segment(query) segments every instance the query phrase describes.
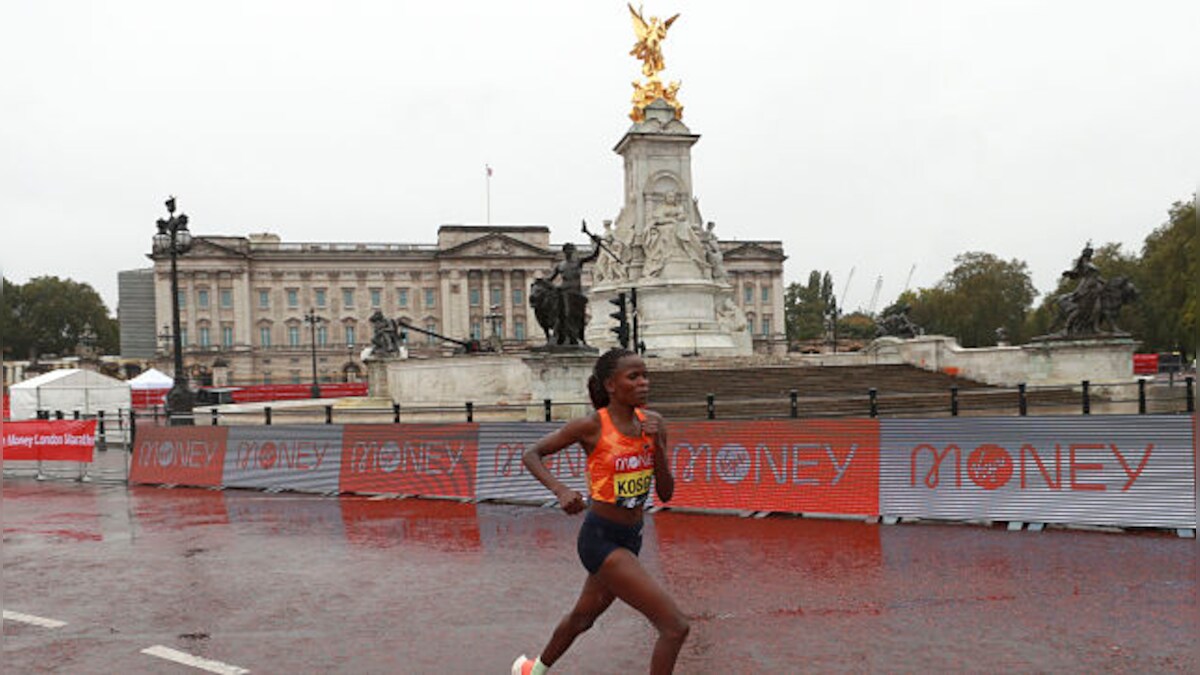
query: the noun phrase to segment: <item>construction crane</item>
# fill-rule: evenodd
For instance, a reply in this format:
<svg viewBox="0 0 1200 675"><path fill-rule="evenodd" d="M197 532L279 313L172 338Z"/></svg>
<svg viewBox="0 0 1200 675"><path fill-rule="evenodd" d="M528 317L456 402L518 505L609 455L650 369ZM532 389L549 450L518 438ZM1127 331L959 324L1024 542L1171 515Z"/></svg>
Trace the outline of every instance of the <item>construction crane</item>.
<svg viewBox="0 0 1200 675"><path fill-rule="evenodd" d="M883 279L882 275L879 275L876 282L867 311L868 315L873 315L876 307L883 283Z"/></svg>
<svg viewBox="0 0 1200 675"><path fill-rule="evenodd" d="M856 267L852 266L843 288L843 293L838 305L839 311L844 313L845 301L849 286L854 274Z"/></svg>
<svg viewBox="0 0 1200 675"><path fill-rule="evenodd" d="M917 265L914 263L911 267L909 272L905 283L904 289L905 293L909 288L911 281L913 275L915 271Z"/></svg>

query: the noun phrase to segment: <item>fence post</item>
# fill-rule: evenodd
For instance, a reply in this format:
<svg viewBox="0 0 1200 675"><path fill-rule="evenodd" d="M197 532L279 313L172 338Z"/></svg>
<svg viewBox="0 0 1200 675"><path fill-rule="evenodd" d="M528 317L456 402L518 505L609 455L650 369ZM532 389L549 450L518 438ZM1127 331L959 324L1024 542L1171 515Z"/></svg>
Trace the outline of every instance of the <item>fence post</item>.
<svg viewBox="0 0 1200 675"><path fill-rule="evenodd" d="M1195 389L1194 391L1195 378L1191 376L1185 377L1186 387L1186 406L1187 412L1191 413L1195 412Z"/></svg>
<svg viewBox="0 0 1200 675"><path fill-rule="evenodd" d="M543 400L544 412L544 421L548 422L552 421L552 401L550 398L546 398Z"/></svg>
<svg viewBox="0 0 1200 675"><path fill-rule="evenodd" d="M1081 381L1082 389L1082 415L1090 415L1090 382L1086 380Z"/></svg>
<svg viewBox="0 0 1200 675"><path fill-rule="evenodd" d="M272 425L272 410L270 406L266 406L264 409L264 413L265 425Z"/></svg>
<svg viewBox="0 0 1200 675"><path fill-rule="evenodd" d="M219 416L218 410L215 407L210 410L211 416L211 426L217 426L219 422L218 416Z"/></svg>
<svg viewBox="0 0 1200 675"><path fill-rule="evenodd" d="M103 438L103 442L99 444L99 449L103 451L107 450L106 422L104 409L97 412L98 418L98 425L96 438L98 442Z"/></svg>
<svg viewBox="0 0 1200 675"><path fill-rule="evenodd" d="M869 388L869 415L872 419L878 416L877 390L874 388Z"/></svg>
<svg viewBox="0 0 1200 675"><path fill-rule="evenodd" d="M1146 386L1146 380L1143 378L1138 378L1138 414L1143 415L1147 413Z"/></svg>
<svg viewBox="0 0 1200 675"><path fill-rule="evenodd" d="M474 406L473 402L469 401L465 403L466 413L466 420L468 423L473 422L473 418Z"/></svg>
<svg viewBox="0 0 1200 675"><path fill-rule="evenodd" d="M959 413L959 400L958 396L959 392L958 387L955 385L950 387L951 400L950 403L950 412L952 417L957 417Z"/></svg>
<svg viewBox="0 0 1200 675"><path fill-rule="evenodd" d="M394 402L392 407L393 413L393 423L400 424L400 404Z"/></svg>
<svg viewBox="0 0 1200 675"><path fill-rule="evenodd" d="M790 403L790 416L793 418L798 418L798 391L795 389L791 389L789 393Z"/></svg>
<svg viewBox="0 0 1200 675"><path fill-rule="evenodd" d="M136 439L136 411L131 408L129 412L129 421L130 419L129 428L130 435L129 451L132 453Z"/></svg>
<svg viewBox="0 0 1200 675"><path fill-rule="evenodd" d="M324 406L325 414L325 425L331 425L332 423L333 406L331 405Z"/></svg>
<svg viewBox="0 0 1200 675"><path fill-rule="evenodd" d="M1026 383L1018 383L1019 413L1020 416L1027 416L1028 408L1028 404L1026 387L1027 387Z"/></svg>

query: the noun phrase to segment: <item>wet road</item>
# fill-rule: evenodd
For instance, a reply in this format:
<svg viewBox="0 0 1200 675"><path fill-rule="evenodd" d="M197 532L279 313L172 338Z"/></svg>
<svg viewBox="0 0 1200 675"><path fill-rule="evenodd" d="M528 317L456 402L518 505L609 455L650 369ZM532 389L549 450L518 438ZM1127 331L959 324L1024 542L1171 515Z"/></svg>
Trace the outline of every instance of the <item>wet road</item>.
<svg viewBox="0 0 1200 675"><path fill-rule="evenodd" d="M4 620L4 672L202 673L140 652L156 644L259 673L505 673L515 654L539 650L559 616L570 607L585 576L573 549L578 519L549 509L417 500L383 500L36 481L22 478L3 481L3 609L67 622L57 629ZM779 672L1052 671L1197 672L1197 543L1161 534L1109 534L1069 531L1023 532L950 525L884 525L778 517L759 520L662 512L649 517L642 559L674 594L694 625L677 672ZM564 656L555 673L645 672L654 635L642 617L618 603Z"/></svg>

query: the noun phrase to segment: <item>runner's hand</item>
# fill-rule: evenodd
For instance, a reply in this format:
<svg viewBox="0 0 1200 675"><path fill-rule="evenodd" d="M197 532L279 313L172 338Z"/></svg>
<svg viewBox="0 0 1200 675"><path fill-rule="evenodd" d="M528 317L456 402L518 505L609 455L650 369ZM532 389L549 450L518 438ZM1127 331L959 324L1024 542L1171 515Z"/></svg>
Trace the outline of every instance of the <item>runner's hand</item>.
<svg viewBox="0 0 1200 675"><path fill-rule="evenodd" d="M642 433L655 439L656 444L659 438L659 433L662 427L661 417L648 415L642 422Z"/></svg>
<svg viewBox="0 0 1200 675"><path fill-rule="evenodd" d="M567 514L576 514L584 510L586 506L583 496L577 491L566 489L557 494L560 506Z"/></svg>

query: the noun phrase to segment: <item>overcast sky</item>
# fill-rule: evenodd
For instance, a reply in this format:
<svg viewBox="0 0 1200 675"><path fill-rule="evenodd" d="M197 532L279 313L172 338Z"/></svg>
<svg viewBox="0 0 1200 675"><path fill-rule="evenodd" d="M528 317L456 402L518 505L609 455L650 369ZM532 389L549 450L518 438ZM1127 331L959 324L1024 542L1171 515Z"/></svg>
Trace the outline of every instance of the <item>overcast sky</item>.
<svg viewBox="0 0 1200 675"><path fill-rule="evenodd" d="M115 313L118 271L143 267L165 196L175 193L196 234L278 233L285 241L434 242L440 224L480 224L486 220L485 163L495 168L490 192L493 224L547 224L554 242L583 241L578 222L615 218L622 201L622 163L612 149L628 128L630 82L640 75L628 9L617 0L298 1L10 1L0 5L0 264L11 281L52 274L93 284ZM680 79L685 123L702 138L693 149L693 182L703 213L723 239L782 239L787 281L805 281L811 269L830 270L848 309L866 307L881 275L880 309L902 291L911 269L913 288L935 284L963 251L984 251L1028 262L1037 288L1046 293L1088 239L1137 251L1173 201L1190 198L1200 178L1200 1L1001 1L769 3L657 0L645 6L647 16L681 13L664 46L668 79Z"/></svg>

